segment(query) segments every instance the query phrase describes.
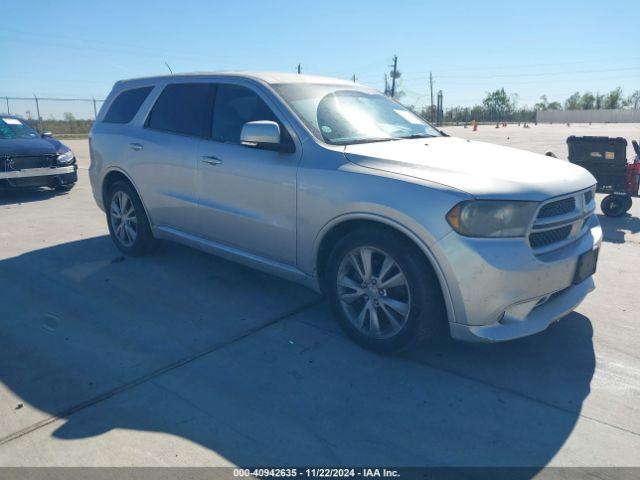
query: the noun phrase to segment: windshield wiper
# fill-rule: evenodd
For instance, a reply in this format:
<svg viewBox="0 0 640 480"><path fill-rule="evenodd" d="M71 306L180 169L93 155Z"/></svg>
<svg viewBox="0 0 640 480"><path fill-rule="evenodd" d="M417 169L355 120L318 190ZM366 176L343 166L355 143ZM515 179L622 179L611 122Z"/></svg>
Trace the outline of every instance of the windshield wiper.
<svg viewBox="0 0 640 480"><path fill-rule="evenodd" d="M430 138L434 137L434 135L426 134L414 134L410 135L397 137L394 137L394 139L407 139L426 138Z"/></svg>
<svg viewBox="0 0 640 480"><path fill-rule="evenodd" d="M399 140L401 138L391 137L386 137L382 138L377 138L363 139L351 141L343 143L340 144L344 145L350 145L368 143L380 142L391 141Z"/></svg>

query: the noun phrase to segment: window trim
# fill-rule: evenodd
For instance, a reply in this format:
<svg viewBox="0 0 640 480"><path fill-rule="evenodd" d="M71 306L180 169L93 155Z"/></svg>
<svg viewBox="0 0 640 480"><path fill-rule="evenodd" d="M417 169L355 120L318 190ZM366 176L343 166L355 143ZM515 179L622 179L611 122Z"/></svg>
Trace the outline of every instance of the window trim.
<svg viewBox="0 0 640 480"><path fill-rule="evenodd" d="M294 154L297 150L296 143L288 125L282 118L283 117L270 103L275 103L267 98L260 92L252 86L241 83L230 82L226 79L222 80L214 80L215 89L210 118L208 134L204 139L218 144L236 146L255 150L272 151L289 154ZM257 96L269 109L277 120L280 127L281 135L281 142L278 148L266 148L258 146L251 146L245 145L240 142L225 142L217 140L213 138L213 119L218 98L218 90L220 86L228 86L246 88ZM289 140L286 144L282 142L282 136L284 130Z"/></svg>
<svg viewBox="0 0 640 480"><path fill-rule="evenodd" d="M149 130L166 134L175 135L183 137L201 139L210 139L215 99L217 92L217 87L216 82L207 80L199 82L191 81L182 81L166 83L158 94L148 111L142 128ZM205 122L203 122L203 130L199 135L180 132L153 127L149 124L154 108L167 88L174 85L198 85L203 84L209 86L208 100L207 101L208 106L205 115Z"/></svg>
<svg viewBox="0 0 640 480"><path fill-rule="evenodd" d="M142 107L149 98L155 87L155 85L144 85L140 86L133 86L119 91L109 103L108 108L106 108L104 115L100 120L100 123L104 123L114 125L126 125L131 123L140 113ZM135 90L140 90L143 89L149 89L146 95L138 106L132 117L126 122L119 122L107 121L106 118L113 106L116 101L124 94L128 92Z"/></svg>

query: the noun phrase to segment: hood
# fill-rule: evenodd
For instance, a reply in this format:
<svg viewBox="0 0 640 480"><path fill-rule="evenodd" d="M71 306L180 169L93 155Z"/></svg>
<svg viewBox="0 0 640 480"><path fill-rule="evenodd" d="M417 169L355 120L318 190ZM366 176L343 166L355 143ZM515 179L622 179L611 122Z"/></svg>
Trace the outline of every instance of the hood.
<svg viewBox="0 0 640 480"><path fill-rule="evenodd" d="M417 178L457 189L478 197L499 199L503 198L540 201L555 196L587 188L595 184L596 180L588 171L567 161L512 148L451 137L438 137L352 145L345 147L345 154L348 160L362 166Z"/></svg>
<svg viewBox="0 0 640 480"><path fill-rule="evenodd" d="M0 139L0 156L11 155L39 155L59 153L66 150L62 144L53 138L39 138L16 139Z"/></svg>

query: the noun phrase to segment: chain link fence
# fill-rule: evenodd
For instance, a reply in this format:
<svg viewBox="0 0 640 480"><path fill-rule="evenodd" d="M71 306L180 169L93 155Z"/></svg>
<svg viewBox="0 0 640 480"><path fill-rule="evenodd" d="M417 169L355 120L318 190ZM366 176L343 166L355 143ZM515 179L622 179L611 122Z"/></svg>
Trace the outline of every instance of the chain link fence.
<svg viewBox="0 0 640 480"><path fill-rule="evenodd" d="M40 97L34 95L30 97L16 97L4 96L0 97L0 113L16 115L26 120L41 132L50 132L57 136L85 136L89 131L104 100L93 98L64 98Z"/></svg>

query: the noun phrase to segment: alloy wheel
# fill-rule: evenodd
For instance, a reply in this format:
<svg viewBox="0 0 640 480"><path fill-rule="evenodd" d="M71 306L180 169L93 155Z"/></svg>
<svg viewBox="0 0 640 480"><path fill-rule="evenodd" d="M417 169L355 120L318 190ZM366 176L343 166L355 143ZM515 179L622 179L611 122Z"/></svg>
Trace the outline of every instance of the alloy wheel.
<svg viewBox="0 0 640 480"><path fill-rule="evenodd" d="M338 295L342 309L349 320L361 333L374 338L388 338L397 334L405 325L409 317L411 309L410 289L407 277L397 262L387 253L377 248L369 246L361 246L350 251L342 260L338 269L337 283Z"/></svg>
<svg viewBox="0 0 640 480"><path fill-rule="evenodd" d="M119 242L125 247L131 247L136 241L138 234L138 220L135 212L135 208L131 199L124 191L118 190L112 197L110 208L110 215L111 225L114 233Z"/></svg>

